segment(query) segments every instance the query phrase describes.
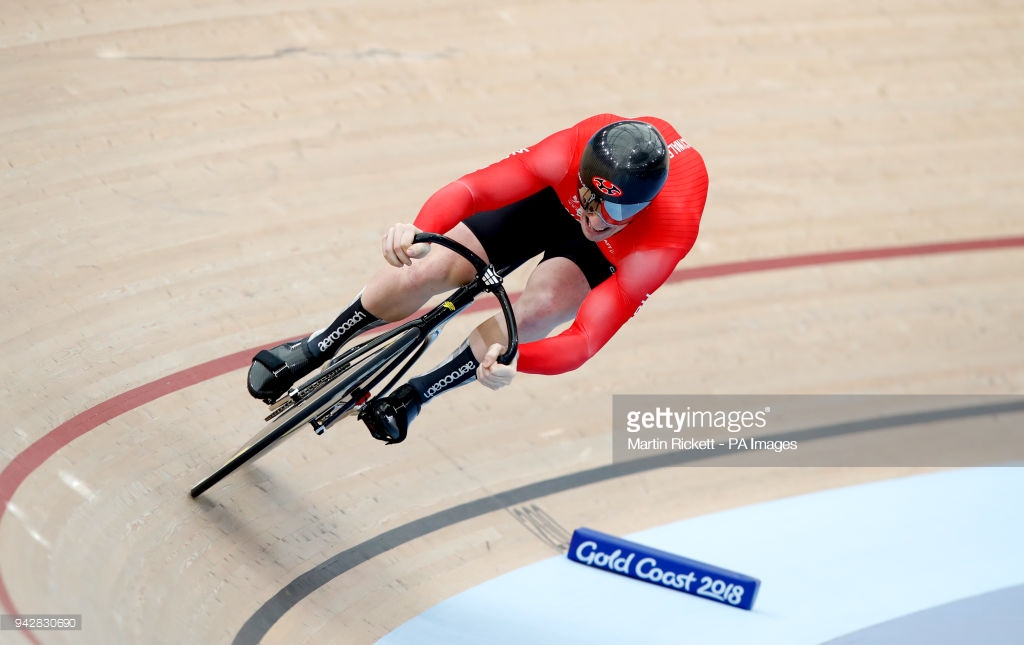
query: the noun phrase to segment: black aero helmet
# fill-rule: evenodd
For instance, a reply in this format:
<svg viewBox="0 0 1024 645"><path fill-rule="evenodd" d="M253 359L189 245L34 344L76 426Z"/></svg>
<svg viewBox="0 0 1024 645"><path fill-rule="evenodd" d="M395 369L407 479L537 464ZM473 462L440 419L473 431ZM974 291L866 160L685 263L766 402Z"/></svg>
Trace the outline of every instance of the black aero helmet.
<svg viewBox="0 0 1024 645"><path fill-rule="evenodd" d="M602 208L614 222L622 222L630 218L650 203L662 188L668 177L669 159L666 142L654 126L641 121L629 120L612 123L599 129L587 143L580 160L579 179L583 185L604 201Z"/></svg>

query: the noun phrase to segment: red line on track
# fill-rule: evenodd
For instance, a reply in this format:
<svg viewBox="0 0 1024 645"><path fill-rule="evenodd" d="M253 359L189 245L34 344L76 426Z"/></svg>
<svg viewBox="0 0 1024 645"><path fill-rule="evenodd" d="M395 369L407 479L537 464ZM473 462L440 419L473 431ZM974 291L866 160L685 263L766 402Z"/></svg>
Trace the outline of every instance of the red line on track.
<svg viewBox="0 0 1024 645"><path fill-rule="evenodd" d="M168 394L248 366L256 351L281 344L282 340L264 346L245 350L191 367L125 392L84 411L58 426L19 453L0 473L0 521L17 490L31 474L59 450L74 440L106 422ZM669 277L669 282L679 282L765 271L859 261L902 258L947 253L1024 247L1024 236L819 253L718 264L678 269ZM6 613L16 614L15 605L0 573L0 601ZM475 302L468 310L477 311L496 308L497 304L492 298ZM36 645L42 645L34 633L25 630L26 637Z"/></svg>

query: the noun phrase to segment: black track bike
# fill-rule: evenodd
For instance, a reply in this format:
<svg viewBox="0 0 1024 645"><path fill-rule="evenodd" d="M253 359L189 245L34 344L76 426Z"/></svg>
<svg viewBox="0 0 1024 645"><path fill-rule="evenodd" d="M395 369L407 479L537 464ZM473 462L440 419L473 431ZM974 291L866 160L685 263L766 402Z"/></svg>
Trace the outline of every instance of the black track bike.
<svg viewBox="0 0 1024 645"><path fill-rule="evenodd" d="M509 335L507 349L497 360L508 365L517 353L518 335L511 304L502 284L503 274L460 243L438 234L418 232L413 242L437 244L450 249L470 262L476 270L475 278L449 295L445 300L422 316L408 321L344 351L329 361L319 372L298 384L271 404L266 426L218 469L191 487L190 496L196 498L244 464L262 455L308 423L318 436L340 419L362 410L366 405L388 393L433 342L448 321L466 308L482 293L489 292L497 298L503 313Z"/></svg>

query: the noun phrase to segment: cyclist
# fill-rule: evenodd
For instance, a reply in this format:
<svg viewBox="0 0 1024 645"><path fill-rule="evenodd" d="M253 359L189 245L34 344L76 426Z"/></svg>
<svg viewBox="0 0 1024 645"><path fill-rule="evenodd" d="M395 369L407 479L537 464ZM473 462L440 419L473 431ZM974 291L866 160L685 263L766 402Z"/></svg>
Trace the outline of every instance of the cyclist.
<svg viewBox="0 0 1024 645"><path fill-rule="evenodd" d="M391 443L401 442L423 405L441 393L475 380L494 390L508 385L517 371L556 375L576 369L597 352L668 277L694 244L707 195L708 177L702 157L665 121L652 117L627 118L601 113L444 186L427 200L412 224L394 224L382 238L382 254L389 265L378 272L333 323L307 337L256 354L247 379L251 395L270 402L329 359L349 339L378 325L407 318L434 296L473 280L474 268L447 249L411 242L418 231L442 233L462 243L496 267L516 267L543 253L514 306L521 344L517 360L507 367L495 361L508 341L500 314L479 325L455 352L434 369L368 405L360 415L375 438ZM556 327L571 320L572 324L559 335L547 337Z"/></svg>

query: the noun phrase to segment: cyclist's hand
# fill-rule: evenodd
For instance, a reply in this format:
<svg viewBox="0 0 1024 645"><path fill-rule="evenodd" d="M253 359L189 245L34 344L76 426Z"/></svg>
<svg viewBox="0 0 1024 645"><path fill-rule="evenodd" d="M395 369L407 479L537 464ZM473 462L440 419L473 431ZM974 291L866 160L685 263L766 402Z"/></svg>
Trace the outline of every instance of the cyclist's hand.
<svg viewBox="0 0 1024 645"><path fill-rule="evenodd" d="M427 255L430 249L430 245L425 243L413 244L413 237L421 231L412 224L398 223L389 228L382 241L382 250L385 260L393 266L398 267L410 265L414 259L419 259Z"/></svg>
<svg viewBox="0 0 1024 645"><path fill-rule="evenodd" d="M477 369L477 380L483 385L493 390L497 390L510 384L516 373L516 362L515 358L510 365L503 365L497 360L506 348L499 344L492 344L485 355Z"/></svg>

